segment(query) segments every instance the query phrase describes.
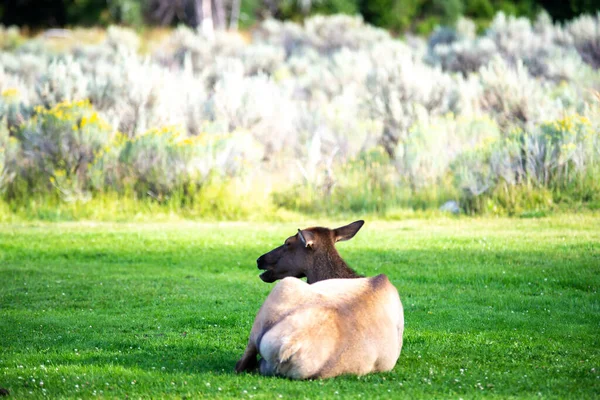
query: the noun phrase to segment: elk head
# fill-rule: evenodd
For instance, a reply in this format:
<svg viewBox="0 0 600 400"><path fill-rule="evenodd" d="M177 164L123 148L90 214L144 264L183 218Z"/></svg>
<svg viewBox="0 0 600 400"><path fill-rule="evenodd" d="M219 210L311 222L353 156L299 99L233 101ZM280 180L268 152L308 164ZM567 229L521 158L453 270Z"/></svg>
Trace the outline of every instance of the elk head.
<svg viewBox="0 0 600 400"><path fill-rule="evenodd" d="M283 244L258 258L257 263L258 269L266 271L259 276L263 281L269 283L288 277L294 277L298 278L307 277L307 282L310 284L320 280L336 278L354 278L359 276L347 266L333 245L337 242L351 239L363 225L365 221L359 220L348 225L333 229L321 227L314 227L300 230L293 236L288 237Z"/></svg>

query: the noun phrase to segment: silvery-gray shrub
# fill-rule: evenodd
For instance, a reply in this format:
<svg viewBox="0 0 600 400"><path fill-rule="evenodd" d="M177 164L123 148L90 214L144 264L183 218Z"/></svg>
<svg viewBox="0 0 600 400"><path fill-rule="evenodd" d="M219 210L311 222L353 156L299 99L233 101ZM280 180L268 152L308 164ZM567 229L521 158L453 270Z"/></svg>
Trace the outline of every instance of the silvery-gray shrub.
<svg viewBox="0 0 600 400"><path fill-rule="evenodd" d="M540 82L531 76L522 62L518 61L514 67L500 57L496 57L490 64L481 68L479 72L483 92L480 99L482 108L493 115L503 129L515 125L530 128L535 124L559 115L560 105L549 97L548 83Z"/></svg>
<svg viewBox="0 0 600 400"><path fill-rule="evenodd" d="M0 50L13 50L17 48L21 44L26 40L21 34L19 27L15 26L11 26L7 27L0 25Z"/></svg>
<svg viewBox="0 0 600 400"><path fill-rule="evenodd" d="M359 18L343 16L309 18L304 25L268 20L257 26L250 44L236 34L218 34L211 39L190 28L179 28L149 56L136 53L139 39L132 31L111 27L104 42L96 45L80 45L57 54L50 51L43 40L28 42L11 52L0 52L0 89L18 89L20 97L2 112L11 126L27 121L35 105L51 106L66 99L89 98L95 109L109 124L132 140L155 127L177 125L190 138L206 134L242 136L253 143L246 152L230 144L201 169L228 174L241 173L244 161L267 173L276 173L286 161L305 170L295 175L299 180L314 180L317 186L334 177L335 167L383 145L396 168L398 183L408 182L416 188L439 178L443 170L459 171L452 166L469 147L469 138L454 134L457 130L444 117L477 121L487 118L507 137L514 125L526 132L534 132L542 124L576 112L592 119L593 90L600 90L600 73L593 66L597 17L581 17L561 27L542 14L533 24L527 20L498 15L485 35L476 37L472 22L462 20L456 30L437 31L426 45L423 39L409 36L403 41L392 38L387 32L368 26ZM502 153L498 148L487 157L471 157L473 169L485 161L490 173L463 178L469 193L481 193L490 182L526 176L525 165L506 142ZM446 157L439 156L440 142L452 149ZM445 121L441 130L427 121ZM105 168L115 170L114 163L106 161Z"/></svg>
<svg viewBox="0 0 600 400"><path fill-rule="evenodd" d="M403 164L397 163L397 167L413 188L418 188L433 185L439 182L447 172L452 164L461 154L500 138L500 132L496 122L489 118L456 118L450 114L442 117L424 118L413 126L410 130L407 139L396 151L404 153L402 157L397 157ZM475 193L480 191L479 182L471 182L467 185ZM475 176L470 176L471 180ZM476 191L473 187L478 187Z"/></svg>
<svg viewBox="0 0 600 400"><path fill-rule="evenodd" d="M83 74L80 64L70 57L58 58L51 61L45 72L41 74L37 80L36 87L36 94L41 104L49 108L63 101L69 101L82 100L88 98L87 83L87 77Z"/></svg>
<svg viewBox="0 0 600 400"><path fill-rule="evenodd" d="M9 135L8 126L4 117L0 121L0 192L2 192L6 184L9 180L9 170L7 167L7 160L9 157L8 153Z"/></svg>
<svg viewBox="0 0 600 400"><path fill-rule="evenodd" d="M396 46L392 44L383 44L374 48L372 55L374 59L386 60L374 65L367 78L366 85L369 95L367 99L372 117L382 121L383 127L381 142L390 156L394 156L396 145L407 137L409 128L416 122L416 107L420 106L429 114L438 115L451 111L457 97L456 86L452 78L437 68L429 66L418 60L413 59L405 46Z"/></svg>
<svg viewBox="0 0 600 400"><path fill-rule="evenodd" d="M600 11L595 15L583 15L566 24L566 29L571 36L573 44L585 62L592 66L594 68L600 68Z"/></svg>
<svg viewBox="0 0 600 400"><path fill-rule="evenodd" d="M99 151L111 141L110 126L95 112L87 100L80 101L64 101L55 105L49 110L37 105L35 115L16 129L14 133L20 144L20 169L26 174L25 178L31 191L43 191L54 187L65 200L72 200L88 198L90 167Z"/></svg>

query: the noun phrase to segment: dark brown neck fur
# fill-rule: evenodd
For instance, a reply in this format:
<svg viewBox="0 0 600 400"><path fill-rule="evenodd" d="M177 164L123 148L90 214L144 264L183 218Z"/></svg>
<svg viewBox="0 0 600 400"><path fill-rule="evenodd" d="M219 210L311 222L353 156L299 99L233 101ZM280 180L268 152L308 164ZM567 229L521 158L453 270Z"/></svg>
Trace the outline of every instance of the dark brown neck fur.
<svg viewBox="0 0 600 400"><path fill-rule="evenodd" d="M309 270L306 271L307 281L310 284L324 280L333 279L359 278L363 276L357 274L353 269L351 269L341 257L335 248L330 248L329 250L315 254L314 263Z"/></svg>

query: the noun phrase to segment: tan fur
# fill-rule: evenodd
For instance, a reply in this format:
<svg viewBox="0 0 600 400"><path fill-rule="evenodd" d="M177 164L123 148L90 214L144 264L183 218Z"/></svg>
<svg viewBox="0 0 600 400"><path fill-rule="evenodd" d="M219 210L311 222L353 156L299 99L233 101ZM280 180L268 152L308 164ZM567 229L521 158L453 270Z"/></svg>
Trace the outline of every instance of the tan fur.
<svg viewBox="0 0 600 400"><path fill-rule="evenodd" d="M295 379L326 378L344 374L362 375L373 372L392 370L400 354L404 324L403 308L397 291L385 275L368 278L323 280L310 285L299 279L290 277L281 280L273 289L259 311L251 331L248 345L242 358L235 367L238 372L255 367L257 353L262 356L259 367L261 373L267 375L275 374Z"/></svg>

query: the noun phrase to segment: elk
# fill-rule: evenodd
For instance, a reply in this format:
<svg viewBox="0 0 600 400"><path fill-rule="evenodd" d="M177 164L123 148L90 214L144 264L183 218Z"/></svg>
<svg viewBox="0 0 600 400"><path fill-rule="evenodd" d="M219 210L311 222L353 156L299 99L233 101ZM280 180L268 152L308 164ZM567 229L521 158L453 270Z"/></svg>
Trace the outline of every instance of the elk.
<svg viewBox="0 0 600 400"><path fill-rule="evenodd" d="M266 271L259 276L265 282L281 281L276 284L260 309L252 327L248 344L242 357L236 364L236 373L257 369L264 375L277 375L295 379L327 378L345 374L363 375L368 373L392 370L398 359L401 351L404 326L403 308L397 291L385 275L366 278L361 277L344 262L334 246L335 242L352 239L365 222L358 221L333 230L321 227L307 228L286 239L283 245L259 257L257 261L258 268Z"/></svg>

